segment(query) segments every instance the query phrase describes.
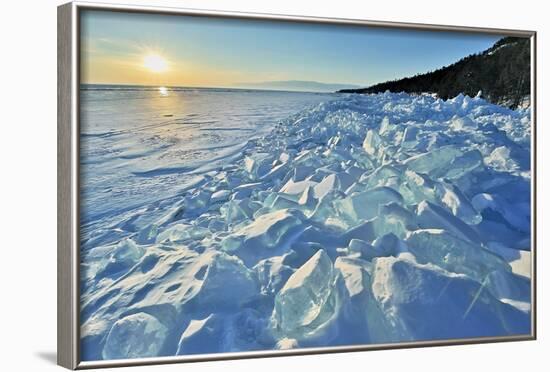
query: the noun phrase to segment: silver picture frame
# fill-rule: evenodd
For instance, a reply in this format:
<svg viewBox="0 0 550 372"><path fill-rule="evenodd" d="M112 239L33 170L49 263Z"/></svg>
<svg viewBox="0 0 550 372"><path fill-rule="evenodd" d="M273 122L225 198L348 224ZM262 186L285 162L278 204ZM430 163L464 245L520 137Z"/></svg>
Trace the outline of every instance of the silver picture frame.
<svg viewBox="0 0 550 372"><path fill-rule="evenodd" d="M536 66L536 31L407 23L366 20L330 18L187 9L147 6L114 5L79 1L58 6L58 92L57 217L57 364L70 369L81 369L221 360L329 353L337 353L389 349L530 340L535 340L537 327L536 294L536 171L537 133ZM79 167L79 125L80 29L79 18L82 11L87 9L177 15L185 15L308 23L323 23L391 28L407 30L455 31L467 33L484 33L501 34L531 38L531 111L532 116L531 158L532 170L531 193L531 237L531 291L532 305L530 334L513 336L458 339L349 346L306 348L302 349L257 351L181 356L84 362L80 358L79 271L79 198L80 190Z"/></svg>

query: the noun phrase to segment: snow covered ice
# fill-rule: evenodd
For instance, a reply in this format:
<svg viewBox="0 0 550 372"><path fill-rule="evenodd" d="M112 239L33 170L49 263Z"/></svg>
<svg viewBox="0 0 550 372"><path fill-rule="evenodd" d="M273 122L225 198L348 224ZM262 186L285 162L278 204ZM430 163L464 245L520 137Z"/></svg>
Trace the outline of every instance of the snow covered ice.
<svg viewBox="0 0 550 372"><path fill-rule="evenodd" d="M463 95L446 101L429 96L385 93L374 95L337 95L305 103L295 113L261 130L242 144L228 143L228 151L217 147L214 160L193 163L177 158L171 143L142 145L146 142L125 132L125 160L118 165L132 167L127 185L142 184L148 194L142 198L116 199L115 210L105 210L105 196L89 197L88 214L82 229L81 321L82 349L84 360L128 358L313 347L529 334L531 325L530 247L531 243L531 122L529 109L511 110ZM172 155L170 162L154 166L147 151L157 151L159 146ZM177 188L165 195L167 175Z"/></svg>

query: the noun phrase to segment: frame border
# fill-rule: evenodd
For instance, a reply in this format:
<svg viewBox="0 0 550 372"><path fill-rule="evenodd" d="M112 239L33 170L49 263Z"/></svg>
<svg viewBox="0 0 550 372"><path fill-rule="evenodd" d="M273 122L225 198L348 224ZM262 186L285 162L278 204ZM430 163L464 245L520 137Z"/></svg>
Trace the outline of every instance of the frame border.
<svg viewBox="0 0 550 372"><path fill-rule="evenodd" d="M77 51L76 4L70 3L57 7L57 56L58 60L57 71L57 212L57 364L70 369L77 369L79 357L78 342L79 336L77 328L79 323L78 316L78 258L79 244L74 234L78 232L78 212L75 208L78 201L78 189L77 185L78 171L78 148L74 142L78 132L78 122L77 117L78 105L75 101L77 90L77 69L75 56Z"/></svg>
<svg viewBox="0 0 550 372"><path fill-rule="evenodd" d="M537 54L536 31L397 22L336 18L312 17L289 15L220 11L151 6L138 6L76 1L60 5L57 10L58 51L57 124L58 139L57 148L57 309L57 364L70 369L82 369L193 362L304 355L439 346L461 345L531 340L536 340L537 334L536 287L536 254L537 230L536 201L537 179L536 175L537 155L536 125L537 99L536 70ZM406 30L416 30L492 34L502 34L510 36L529 37L531 41L531 118L532 124L531 147L531 227L532 231L531 250L531 333L523 335L440 340L309 348L286 350L272 350L129 359L83 362L80 358L80 304L79 279L80 233L79 222L80 208L79 139L80 135L79 116L80 48L80 15L82 10L102 10L106 11L242 19L288 22L365 26L380 28L394 28Z"/></svg>

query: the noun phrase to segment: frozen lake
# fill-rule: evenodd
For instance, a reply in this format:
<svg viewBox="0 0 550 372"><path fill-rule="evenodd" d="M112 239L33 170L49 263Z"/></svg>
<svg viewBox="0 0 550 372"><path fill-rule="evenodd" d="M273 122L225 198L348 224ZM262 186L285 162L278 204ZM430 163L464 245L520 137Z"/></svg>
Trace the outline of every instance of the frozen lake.
<svg viewBox="0 0 550 372"><path fill-rule="evenodd" d="M531 120L530 109L509 110L478 97L459 96L445 101L432 96L385 93L373 95L328 95L274 92L191 90L166 92L157 90L88 90L83 92L82 164L84 193L81 235L81 347L83 360L112 359L319 347L530 334L531 320Z"/></svg>
<svg viewBox="0 0 550 372"><path fill-rule="evenodd" d="M331 94L232 89L138 87L105 85L84 85L81 91L81 220L83 224L174 195L187 185L196 181L199 174L223 165L239 154L247 141L266 134L282 119L308 106L332 99L339 95Z"/></svg>

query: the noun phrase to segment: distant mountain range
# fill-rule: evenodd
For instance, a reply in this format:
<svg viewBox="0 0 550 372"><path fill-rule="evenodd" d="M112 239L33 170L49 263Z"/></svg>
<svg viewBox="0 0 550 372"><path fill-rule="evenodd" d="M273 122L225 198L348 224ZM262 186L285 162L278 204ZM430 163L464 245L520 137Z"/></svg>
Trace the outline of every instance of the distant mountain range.
<svg viewBox="0 0 550 372"><path fill-rule="evenodd" d="M320 92L332 92L344 89L353 89L360 88L360 86L351 84L335 84L312 81L288 80L284 81L271 81L247 83L236 83L235 86L241 88L263 89L278 90L297 91Z"/></svg>
<svg viewBox="0 0 550 372"><path fill-rule="evenodd" d="M366 88L356 89L340 89L341 93L380 93L388 90L392 92L423 93L435 93L441 98L445 99L453 97L461 93L474 96L481 90L483 98L491 102L513 108L528 104L530 99L530 38L506 37L496 42L492 47L480 53L468 56L451 65L434 71L405 78L381 83Z"/></svg>

